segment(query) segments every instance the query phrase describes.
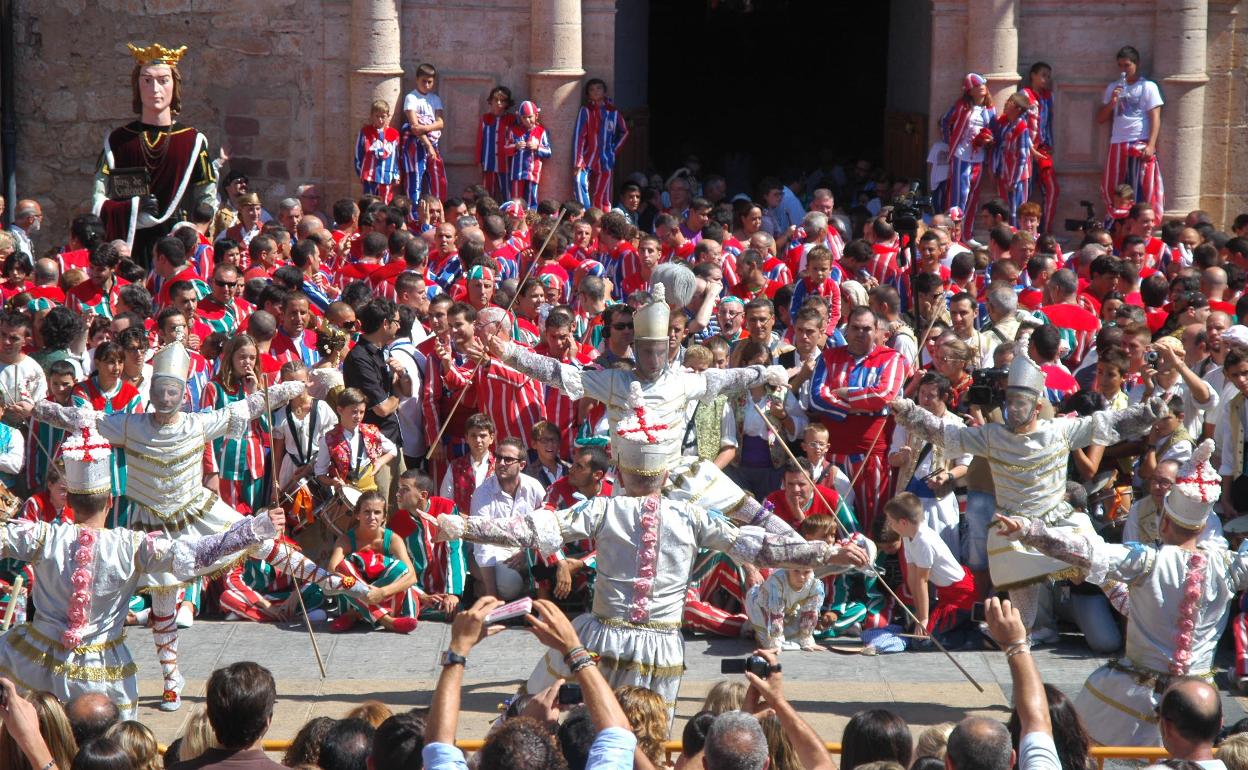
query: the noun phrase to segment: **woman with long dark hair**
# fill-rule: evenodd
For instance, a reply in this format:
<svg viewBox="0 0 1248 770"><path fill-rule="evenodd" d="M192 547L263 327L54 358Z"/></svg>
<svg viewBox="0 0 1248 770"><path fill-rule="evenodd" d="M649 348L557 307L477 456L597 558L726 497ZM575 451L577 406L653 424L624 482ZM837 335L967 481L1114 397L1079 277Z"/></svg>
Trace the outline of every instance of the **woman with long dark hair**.
<svg viewBox="0 0 1248 770"><path fill-rule="evenodd" d="M1044 689L1048 704L1053 737L1062 770L1094 770L1095 764L1089 756L1091 740L1073 702L1059 689L1049 684L1045 684ZM1007 725L1016 751L1020 741L1020 721L1016 708L1011 714Z"/></svg>
<svg viewBox="0 0 1248 770"><path fill-rule="evenodd" d="M909 768L913 751L913 740L908 724L899 715L884 709L872 709L857 712L852 716L843 733L840 767L850 770L868 762L881 761L892 761Z"/></svg>

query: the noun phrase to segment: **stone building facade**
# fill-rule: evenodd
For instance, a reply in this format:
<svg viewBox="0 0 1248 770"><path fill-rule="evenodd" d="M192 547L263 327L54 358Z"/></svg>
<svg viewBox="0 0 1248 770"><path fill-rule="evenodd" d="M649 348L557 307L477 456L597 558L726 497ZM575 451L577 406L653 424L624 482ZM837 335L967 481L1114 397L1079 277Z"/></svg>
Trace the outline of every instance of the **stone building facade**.
<svg viewBox="0 0 1248 770"><path fill-rule="evenodd" d="M48 234L62 234L68 219L89 206L91 174L108 128L130 120L128 40L190 46L183 64L185 107L180 119L206 133L212 147L228 147L231 167L247 172L270 210L300 182L321 182L330 200L359 192L350 167L354 137L376 97L399 103L419 62L436 64L449 127L442 142L453 192L475 179L475 126L490 87L499 82L540 105L556 151L543 180L543 193L555 197L570 195L570 141L583 79L599 76L633 96L620 99L624 109L644 105L644 86L651 63L644 40L649 0L100 0L16 0L18 194L44 200ZM1112 54L1121 44L1132 43L1144 53L1142 72L1159 82L1166 100L1160 148L1170 213L1201 206L1221 224L1248 208L1248 67L1248 0L1120 0L1091 3L1074 0L892 0L891 56L887 83L890 109L921 116L931 137L937 119L955 98L964 71L985 73L1000 104L1032 61L1043 59L1056 65L1057 164L1062 188L1062 216L1076 216L1080 197L1099 202L1097 187L1108 131L1092 121L1103 86L1117 77Z"/></svg>

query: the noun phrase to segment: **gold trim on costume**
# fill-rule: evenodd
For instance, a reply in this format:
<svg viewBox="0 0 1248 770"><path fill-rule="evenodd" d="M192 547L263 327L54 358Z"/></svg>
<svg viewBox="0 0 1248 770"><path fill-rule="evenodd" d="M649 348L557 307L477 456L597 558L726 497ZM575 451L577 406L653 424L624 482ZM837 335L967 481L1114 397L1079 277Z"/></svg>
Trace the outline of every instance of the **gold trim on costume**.
<svg viewBox="0 0 1248 770"><path fill-rule="evenodd" d="M113 640L100 643L81 645L73 649L72 653L78 655L103 652L124 644L127 635L123 632L121 636ZM49 647L61 645L59 641L48 637L40 632L31 624L27 623L21 626L28 634Z"/></svg>
<svg viewBox="0 0 1248 770"><path fill-rule="evenodd" d="M640 623L636 623L617 618L606 617L595 615L595 617L602 625L610 627L639 629L659 631L678 631L682 624L678 622L649 621Z"/></svg>
<svg viewBox="0 0 1248 770"><path fill-rule="evenodd" d="M195 511L196 503L191 503L165 515L147 505L127 496L134 506L150 514L159 520L161 524L145 524L138 521L132 516L129 526L134 529L146 532L159 532L168 534L172 532L180 532L185 529L193 522L204 518L219 498L214 494L210 493L202 505Z"/></svg>
<svg viewBox="0 0 1248 770"><path fill-rule="evenodd" d="M138 666L134 661L118 666L110 666L100 665L94 666L74 664L58 660L48 651L40 649L26 639L24 635L10 634L9 645L13 650L34 663L48 670L52 675L80 681L105 682L120 681L137 674Z"/></svg>
<svg viewBox="0 0 1248 770"><path fill-rule="evenodd" d="M1041 458L1026 465L1021 465L1010 463L993 456L985 456L989 462L1018 473L1024 473L1031 472L1052 464L1055 459L1060 455L1069 454L1069 447L1064 445L1048 455Z"/></svg>
<svg viewBox="0 0 1248 770"><path fill-rule="evenodd" d="M176 457L168 459L147 454L128 447L126 449L127 458L138 458L162 468L168 468L185 462L197 456L202 455L202 450L188 452Z"/></svg>
<svg viewBox="0 0 1248 770"><path fill-rule="evenodd" d="M1094 687L1090 682L1085 682L1085 689L1096 698L1107 705L1120 711L1138 720L1154 724L1158 721L1157 716L1153 714L1145 714L1130 708L1125 705L1120 703Z"/></svg>
<svg viewBox="0 0 1248 770"><path fill-rule="evenodd" d="M600 669L605 669L635 671L642 676L659 677L682 677L686 667L683 663L667 666L663 666L627 659L622 659L600 654L598 662Z"/></svg>

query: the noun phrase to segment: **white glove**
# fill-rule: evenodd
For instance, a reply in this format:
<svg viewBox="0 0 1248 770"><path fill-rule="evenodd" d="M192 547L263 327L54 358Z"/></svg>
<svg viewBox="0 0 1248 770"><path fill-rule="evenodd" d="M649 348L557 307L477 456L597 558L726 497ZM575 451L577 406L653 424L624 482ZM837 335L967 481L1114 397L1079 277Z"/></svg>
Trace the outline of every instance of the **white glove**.
<svg viewBox="0 0 1248 770"><path fill-rule="evenodd" d="M917 408L915 402L907 398L898 398L889 403L888 408L893 414L895 418L905 420Z"/></svg>
<svg viewBox="0 0 1248 770"><path fill-rule="evenodd" d="M466 523L463 517L455 514L441 514L437 517L438 531L435 537L435 542L447 542L462 539L466 529Z"/></svg>
<svg viewBox="0 0 1248 770"><path fill-rule="evenodd" d="M304 393L306 389L306 383L299 381L288 381L269 387L269 393L271 401L271 406L275 408L288 402L294 398Z"/></svg>
<svg viewBox="0 0 1248 770"><path fill-rule="evenodd" d="M767 385L774 387L787 387L789 383L788 373L784 367L777 365L766 366L764 372L764 380Z"/></svg>
<svg viewBox="0 0 1248 770"><path fill-rule="evenodd" d="M1033 330L1044 326L1045 322L1026 310L1018 309L1015 312L1015 319L1020 323L1020 328Z"/></svg>

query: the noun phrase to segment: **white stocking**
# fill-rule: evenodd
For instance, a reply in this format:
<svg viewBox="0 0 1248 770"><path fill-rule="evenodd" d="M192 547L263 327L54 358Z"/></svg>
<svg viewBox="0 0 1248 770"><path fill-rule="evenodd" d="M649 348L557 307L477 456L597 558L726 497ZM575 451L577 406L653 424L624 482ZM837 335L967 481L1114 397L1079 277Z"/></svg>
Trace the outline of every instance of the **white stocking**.
<svg viewBox="0 0 1248 770"><path fill-rule="evenodd" d="M151 613L153 636L166 690L176 690L180 685L181 678L178 671L177 658L178 639L175 619L178 593L176 589L155 588L151 592L152 607Z"/></svg>
<svg viewBox="0 0 1248 770"><path fill-rule="evenodd" d="M1039 607L1039 593L1041 585L1037 584L1008 590L1009 598L1014 607L1020 612L1021 619L1026 629L1030 634L1035 623Z"/></svg>

